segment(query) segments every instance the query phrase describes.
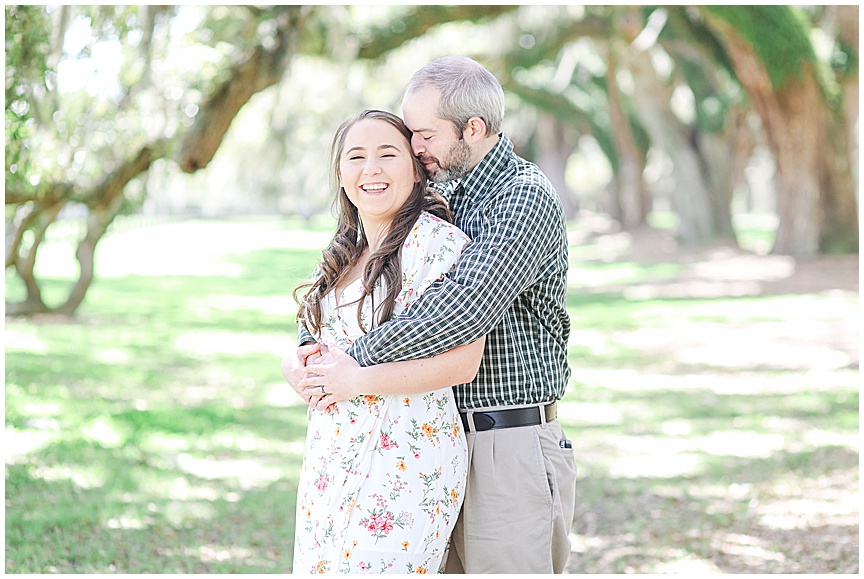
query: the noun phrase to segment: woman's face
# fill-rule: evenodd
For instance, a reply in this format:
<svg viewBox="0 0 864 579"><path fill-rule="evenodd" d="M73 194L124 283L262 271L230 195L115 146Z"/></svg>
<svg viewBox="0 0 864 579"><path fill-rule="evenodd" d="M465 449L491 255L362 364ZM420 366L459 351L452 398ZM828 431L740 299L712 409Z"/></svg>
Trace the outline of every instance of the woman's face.
<svg viewBox="0 0 864 579"><path fill-rule="evenodd" d="M406 201L420 177L415 174L411 150L404 136L388 122L377 119L364 119L353 125L346 134L344 146L339 158L339 173L340 183L352 203L356 206L366 228L388 224Z"/></svg>

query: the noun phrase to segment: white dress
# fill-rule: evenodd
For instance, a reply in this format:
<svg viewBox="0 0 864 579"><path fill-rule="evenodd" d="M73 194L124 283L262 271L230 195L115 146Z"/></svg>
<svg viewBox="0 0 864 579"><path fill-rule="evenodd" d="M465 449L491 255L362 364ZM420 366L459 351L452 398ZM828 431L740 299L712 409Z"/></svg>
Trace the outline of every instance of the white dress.
<svg viewBox="0 0 864 579"><path fill-rule="evenodd" d="M337 403L331 411L310 410L306 444L298 488L293 573L437 573L463 500L467 474L467 445L450 387L422 394L378 396L368 395ZM402 289L395 306L395 316L417 299L430 284L450 271L469 239L455 226L423 212L406 239L402 252ZM342 291L337 309L335 291L328 294L322 304L323 322L318 341L346 348L362 333L357 321L357 304L348 305L360 296L361 285L359 280ZM370 328L371 298L364 299L364 327ZM377 286L375 304L380 304L384 292Z"/></svg>

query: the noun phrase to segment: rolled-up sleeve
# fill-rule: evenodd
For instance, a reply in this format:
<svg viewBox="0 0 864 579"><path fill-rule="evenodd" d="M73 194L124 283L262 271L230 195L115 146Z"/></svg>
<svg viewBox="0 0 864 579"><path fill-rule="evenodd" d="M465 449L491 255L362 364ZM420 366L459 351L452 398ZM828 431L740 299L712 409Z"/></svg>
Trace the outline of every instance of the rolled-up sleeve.
<svg viewBox="0 0 864 579"><path fill-rule="evenodd" d="M317 341L313 335L309 332L304 322L298 322L298 329L297 346L301 346L308 343L312 343Z"/></svg>

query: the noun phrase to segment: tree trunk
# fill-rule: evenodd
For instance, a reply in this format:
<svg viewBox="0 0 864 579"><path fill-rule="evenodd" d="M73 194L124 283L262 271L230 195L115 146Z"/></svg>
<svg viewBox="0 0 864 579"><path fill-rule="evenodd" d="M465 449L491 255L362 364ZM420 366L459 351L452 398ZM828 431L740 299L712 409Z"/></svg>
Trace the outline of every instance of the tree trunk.
<svg viewBox="0 0 864 579"><path fill-rule="evenodd" d="M567 220L575 218L579 206L573 201L573 197L566 183L566 168L568 159L572 153L572 149L565 139L564 127L557 119L546 113L538 111L536 132L537 152L538 156L537 163L547 176L560 197Z"/></svg>
<svg viewBox="0 0 864 579"><path fill-rule="evenodd" d="M858 253L859 235L858 208L855 196L855 179L853 174L852 161L848 154L850 148L848 132L844 108L835 111L825 108L819 118L824 120L819 127L821 137L818 142L827 145L816 147L818 153L817 164L819 179L819 203L820 207L819 240L819 249L821 253Z"/></svg>
<svg viewBox="0 0 864 579"><path fill-rule="evenodd" d="M857 143L859 112L859 70L856 62L855 66L849 67L849 71L840 77L843 94L844 108L848 124L850 149L849 154L849 159L857 159ZM841 41L854 51L857 60L859 52L859 7L855 5L840 5L832 7L836 12L836 18L838 26L838 35Z"/></svg>
<svg viewBox="0 0 864 579"><path fill-rule="evenodd" d="M250 57L233 68L229 79L214 91L203 105L194 125L184 136L178 162L183 170L190 173L206 167L220 145L233 119L242 107L255 93L278 82L282 77L290 60L295 39L312 7L293 6L275 6L276 34L266 49L263 44L255 48ZM20 260L7 250L7 266L12 258L27 288L28 298L23 303L6 303L6 313L14 315L29 315L43 311L54 311L71 315L80 306L93 279L95 250L99 241L123 205L123 192L129 181L148 170L153 161L168 155L169 141L160 140L150 146L143 147L139 153L106 176L102 183L82 192L73 184L56 184L66 189L62 199L80 201L90 208L87 233L75 253L81 268L79 277L65 303L52 310L42 302L38 281L33 274L38 243L34 244L27 260ZM40 202L37 196L31 192L11 192L6 190L6 203ZM44 228L57 216L55 212ZM7 236L13 243L16 238Z"/></svg>
<svg viewBox="0 0 864 579"><path fill-rule="evenodd" d="M636 114L650 136L652 143L664 150L671 158L675 168L675 184L672 201L679 218L678 237L683 246L701 246L711 243L718 237L711 199L710 184L704 170L703 162L693 144L689 129L675 117L670 108L671 92L657 76L646 53L642 53L630 59L629 65L640 98Z"/></svg>
<svg viewBox="0 0 864 579"><path fill-rule="evenodd" d="M732 219L732 201L736 184L741 179L754 147L751 131L746 122L746 111L731 109L727 111L724 128L720 134L702 131L698 135L699 151L706 164L705 171L711 185L709 198L712 208L713 230L718 239L737 246L737 241Z"/></svg>
<svg viewBox="0 0 864 579"><path fill-rule="evenodd" d="M72 315L82 303L91 284L94 276L94 261L96 248L109 226L121 209L123 204L123 196L116 196L104 207L90 212L87 219L87 230L85 236L79 243L76 253L76 258L79 262L80 270L79 276L68 297L67 302L55 309L58 313Z"/></svg>
<svg viewBox="0 0 864 579"><path fill-rule="evenodd" d="M13 315L43 313L50 310L43 301L40 287L34 272L39 247L44 239L47 229L54 221L66 201L54 201L46 202L36 202L32 213L26 217L27 223L21 225L33 233L33 240L25 255L20 255L20 247L15 248L15 255L7 257L7 262L12 261L19 276L25 284L27 295L23 302L10 304L6 304L7 315Z"/></svg>
<svg viewBox="0 0 864 579"><path fill-rule="evenodd" d="M817 150L820 136L816 116L820 99L816 85L797 84L780 92L773 98L768 94L759 95L757 109L761 109L768 140L777 164L778 197L777 201L779 222L774 248L775 253L808 256L818 254L820 213Z"/></svg>
<svg viewBox="0 0 864 579"><path fill-rule="evenodd" d="M856 160L858 159L859 77L857 64L840 77L843 99L843 108L838 110L826 109L828 120L826 140L831 143L831 147L819 148L823 152L819 162L825 167L826 178L823 183L821 200L825 218L820 229L820 249L825 252L857 252L859 241L858 204L856 200L858 168ZM836 6L840 40L858 56L859 47L859 7L855 5Z"/></svg>
<svg viewBox="0 0 864 579"><path fill-rule="evenodd" d="M773 252L798 256L811 256L824 251L857 251L858 239L857 213L845 125L838 120L825 101L812 63L805 62L797 76L790 76L779 88L773 85L768 73L752 45L745 41L734 27L708 13L708 22L719 34L739 79L762 120L763 127L777 166L777 206L779 221Z"/></svg>
<svg viewBox="0 0 864 579"><path fill-rule="evenodd" d="M613 188L613 200L614 216L619 222L624 230L633 230L645 225L649 207L647 188L642 177L646 161L645 156L641 154L634 140L628 117L624 110L617 80L617 55L610 45L607 51L607 89L611 130L617 153L618 167Z"/></svg>

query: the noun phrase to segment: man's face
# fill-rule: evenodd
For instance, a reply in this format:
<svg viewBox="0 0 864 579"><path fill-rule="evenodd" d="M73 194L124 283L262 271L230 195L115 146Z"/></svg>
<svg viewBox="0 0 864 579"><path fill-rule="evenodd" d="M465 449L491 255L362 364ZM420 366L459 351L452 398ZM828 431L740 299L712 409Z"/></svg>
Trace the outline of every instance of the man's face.
<svg viewBox="0 0 864 579"><path fill-rule="evenodd" d="M413 152L424 165L432 181L440 183L464 177L473 167L471 146L455 130L452 123L437 116L440 92L432 88L422 88L406 96L402 104L404 121L413 134L411 144Z"/></svg>

